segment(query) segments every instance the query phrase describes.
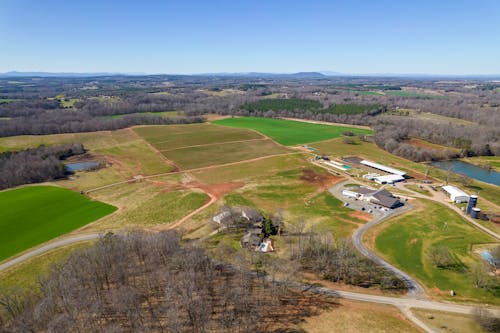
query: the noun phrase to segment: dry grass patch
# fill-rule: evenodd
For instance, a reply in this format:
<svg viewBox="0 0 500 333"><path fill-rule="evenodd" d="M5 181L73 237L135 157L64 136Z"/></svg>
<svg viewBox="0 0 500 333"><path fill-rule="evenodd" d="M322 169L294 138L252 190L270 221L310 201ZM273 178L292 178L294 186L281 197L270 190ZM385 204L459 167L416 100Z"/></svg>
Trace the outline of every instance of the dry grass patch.
<svg viewBox="0 0 500 333"><path fill-rule="evenodd" d="M413 309L412 311L416 317L420 319L438 332L449 333L447 332L460 333L482 333L484 332L478 324L476 323L471 315L452 313L421 309Z"/></svg>
<svg viewBox="0 0 500 333"><path fill-rule="evenodd" d="M340 306L323 312L317 316L310 317L305 319L304 323L297 325L309 333L332 333L336 332L349 333L395 333L399 332L403 333L418 332L422 332L402 316L402 315L395 307L340 299Z"/></svg>
<svg viewBox="0 0 500 333"><path fill-rule="evenodd" d="M181 148L165 152L164 155L170 160L183 169L190 169L235 162L271 155L286 153L291 152L269 140L260 140L258 141L249 141L230 143L225 143L218 145L201 146L197 147Z"/></svg>

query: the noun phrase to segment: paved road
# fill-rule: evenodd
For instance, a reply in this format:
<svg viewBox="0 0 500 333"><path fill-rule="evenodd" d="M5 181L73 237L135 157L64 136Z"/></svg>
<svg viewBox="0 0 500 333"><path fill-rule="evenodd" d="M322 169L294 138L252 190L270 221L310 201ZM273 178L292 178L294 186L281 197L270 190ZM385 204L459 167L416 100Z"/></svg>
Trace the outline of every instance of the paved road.
<svg viewBox="0 0 500 333"><path fill-rule="evenodd" d="M29 259L54 249L72 244L95 239L99 238L102 234L92 234L80 235L66 238L56 241L52 242L30 251L20 256L0 264L0 271L4 270L10 267Z"/></svg>
<svg viewBox="0 0 500 333"><path fill-rule="evenodd" d="M405 183L396 183L396 187L400 188L400 189L411 193L410 197L416 197L420 198L434 201L442 204L458 213L460 216L477 228L493 237L497 240L500 240L500 235L482 225L468 215L467 215L458 207L454 204L445 200L440 199L439 197L435 197L434 195L430 196L425 195L414 191L403 186Z"/></svg>
<svg viewBox="0 0 500 333"><path fill-rule="evenodd" d="M353 244L358 251L376 263L384 267L395 274L399 278L403 281L408 290L408 296L417 299L425 299L426 297L424 288L414 279L412 277L385 261L367 248L362 241L364 235L369 229L379 224L387 219L409 211L412 208L408 204L404 206L388 212L379 212L381 211L374 212L373 219L359 228L355 230L352 236L352 240ZM344 202L346 198L340 193L344 185L353 181L351 179L334 185L329 191L339 199Z"/></svg>

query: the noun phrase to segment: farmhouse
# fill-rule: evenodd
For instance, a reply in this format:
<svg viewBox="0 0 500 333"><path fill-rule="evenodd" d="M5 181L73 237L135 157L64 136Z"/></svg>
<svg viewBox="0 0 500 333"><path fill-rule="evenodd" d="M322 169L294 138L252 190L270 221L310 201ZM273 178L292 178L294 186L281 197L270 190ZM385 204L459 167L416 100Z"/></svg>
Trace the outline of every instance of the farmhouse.
<svg viewBox="0 0 500 333"><path fill-rule="evenodd" d="M372 168L380 170L389 173L393 175L398 175L402 177L406 176L406 172L390 167L377 163L366 160L363 160L359 163L368 166Z"/></svg>
<svg viewBox="0 0 500 333"><path fill-rule="evenodd" d="M469 198L469 195L468 195L460 189L454 186L450 185L446 185L441 188L450 196L451 201L452 201L457 203L468 202Z"/></svg>
<svg viewBox="0 0 500 333"><path fill-rule="evenodd" d="M378 205L388 208L392 209L401 206L401 203L397 197L396 197L390 192L384 189L377 190L364 187L361 187L357 189L349 192L353 192L357 193L357 198ZM342 193L345 195L344 190Z"/></svg>

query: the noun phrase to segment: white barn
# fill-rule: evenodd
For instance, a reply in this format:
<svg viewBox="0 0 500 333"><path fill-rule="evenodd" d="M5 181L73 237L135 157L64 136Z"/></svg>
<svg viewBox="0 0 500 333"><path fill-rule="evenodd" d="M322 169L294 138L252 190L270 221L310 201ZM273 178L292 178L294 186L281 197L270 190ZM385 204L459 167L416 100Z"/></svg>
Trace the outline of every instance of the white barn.
<svg viewBox="0 0 500 333"><path fill-rule="evenodd" d="M468 202L469 198L469 195L468 195L460 189L454 186L450 185L446 185L441 188L450 196L451 201L452 201L457 203Z"/></svg>
<svg viewBox="0 0 500 333"><path fill-rule="evenodd" d="M367 166L380 170L384 171L391 174L396 175L402 176L406 175L406 172L390 167L377 163L366 160L362 160L360 163Z"/></svg>

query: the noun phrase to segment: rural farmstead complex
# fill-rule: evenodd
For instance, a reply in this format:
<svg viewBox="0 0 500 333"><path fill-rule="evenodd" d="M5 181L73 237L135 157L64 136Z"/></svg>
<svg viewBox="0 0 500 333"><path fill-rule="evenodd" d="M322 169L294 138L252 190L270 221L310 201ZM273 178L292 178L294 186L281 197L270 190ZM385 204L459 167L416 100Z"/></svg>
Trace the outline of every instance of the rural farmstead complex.
<svg viewBox="0 0 500 333"><path fill-rule="evenodd" d="M308 2L204 1L58 1L0 1L0 317L0 333L44 332L309 333L500 333L500 50L500 1L389 1L385 3L312 0Z"/></svg>

